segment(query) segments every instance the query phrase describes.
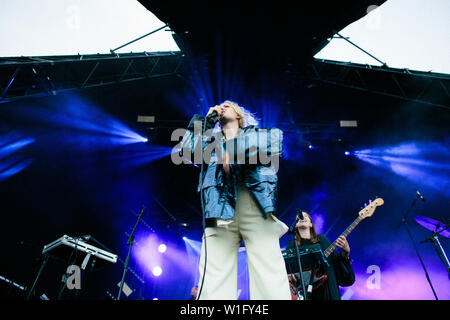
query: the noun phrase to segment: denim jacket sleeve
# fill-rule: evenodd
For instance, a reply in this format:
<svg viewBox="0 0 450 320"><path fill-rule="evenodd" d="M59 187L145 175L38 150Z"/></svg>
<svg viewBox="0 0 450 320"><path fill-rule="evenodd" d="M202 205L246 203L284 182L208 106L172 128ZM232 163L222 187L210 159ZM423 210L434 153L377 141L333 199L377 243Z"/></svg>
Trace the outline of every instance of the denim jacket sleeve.
<svg viewBox="0 0 450 320"><path fill-rule="evenodd" d="M194 155L194 163L201 164L200 153L198 152L196 153L196 149L200 147L199 142L202 136L202 132L204 124L205 118L204 116L197 114L196 113L190 121L186 131L181 141L180 148L181 148L180 153L181 156L186 156L185 152L188 152L192 155ZM214 121L206 118L205 132L213 128L214 128ZM210 136L206 133L203 137L202 149L204 149L208 143L208 140L210 140ZM200 149L197 151L201 151Z"/></svg>
<svg viewBox="0 0 450 320"><path fill-rule="evenodd" d="M264 165L269 163L272 157L282 157L283 151L283 132L277 128L262 129L257 127L246 128L243 134L238 137L227 142L225 147L226 149L232 157L234 163L253 164L260 164Z"/></svg>

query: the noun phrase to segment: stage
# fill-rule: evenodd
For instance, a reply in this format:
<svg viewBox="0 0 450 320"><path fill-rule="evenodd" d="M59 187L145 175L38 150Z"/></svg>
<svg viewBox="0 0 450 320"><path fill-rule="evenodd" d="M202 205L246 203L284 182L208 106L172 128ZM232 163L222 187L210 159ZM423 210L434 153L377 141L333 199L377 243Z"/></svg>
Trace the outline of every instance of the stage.
<svg viewBox="0 0 450 320"><path fill-rule="evenodd" d="M185 130L194 114L205 116L210 108L229 99L253 112L260 128L277 128L283 132L282 155L277 173L277 218L288 226L294 224L298 208L310 214L317 232L333 242L361 215L362 209L379 198L384 202L358 222L347 235L355 281L352 285L338 288L341 300L448 300L450 296L450 267L448 260L450 231L450 74L313 58L340 30L368 14L368 1L351 1L345 6L338 2L328 7L310 3L292 8L285 3L258 8L233 2L195 7L170 1L142 1L138 3L165 23L156 33L169 29L180 50L132 52L117 49L102 53L7 57L0 55L0 184L2 223L2 261L0 265L0 300L193 300L190 292L200 281L199 263L204 229L200 195L197 190L201 165L192 158L180 163L173 162L182 136L174 134L177 130ZM247 251L243 240L238 251L238 300L250 300ZM181 315L204 310L191 308L197 302L185 301L186 305L178 305ZM292 235L286 232L279 240L281 250L286 250ZM381 7L390 0L370 3ZM287 31L281 35L274 31L281 28Z"/></svg>

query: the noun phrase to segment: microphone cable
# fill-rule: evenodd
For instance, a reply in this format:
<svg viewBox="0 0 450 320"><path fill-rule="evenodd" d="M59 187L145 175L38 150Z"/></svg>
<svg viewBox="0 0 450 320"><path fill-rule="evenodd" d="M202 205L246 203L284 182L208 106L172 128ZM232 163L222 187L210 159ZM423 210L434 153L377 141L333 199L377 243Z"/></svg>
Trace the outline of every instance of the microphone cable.
<svg viewBox="0 0 450 320"><path fill-rule="evenodd" d="M201 203L202 213L202 224L203 228L204 246L205 253L204 260L204 266L202 278L201 283L196 300L200 300L199 299L201 295L205 277L206 272L207 256L207 244L205 231L206 227L206 221L204 208L203 189L203 172L204 168L203 149L203 138L206 127L206 123L208 120L208 116L206 116L204 120L201 137L200 144L201 142L201 162L200 181L201 185L200 192ZM212 118L215 115L213 115L215 111L211 114Z"/></svg>

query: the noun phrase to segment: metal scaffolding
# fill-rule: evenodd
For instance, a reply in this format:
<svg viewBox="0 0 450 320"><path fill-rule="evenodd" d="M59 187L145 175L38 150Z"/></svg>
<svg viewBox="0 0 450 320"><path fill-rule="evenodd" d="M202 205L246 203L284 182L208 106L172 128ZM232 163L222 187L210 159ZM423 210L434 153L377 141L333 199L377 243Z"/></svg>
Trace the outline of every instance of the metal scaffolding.
<svg viewBox="0 0 450 320"><path fill-rule="evenodd" d="M450 75L446 74L438 73L415 71L407 69L398 69L385 66L375 66L352 63L327 60L316 60L307 66L306 73L301 75L301 79L314 83L324 83L391 97L400 99L412 102L441 108L450 109Z"/></svg>
<svg viewBox="0 0 450 320"><path fill-rule="evenodd" d="M49 96L91 88L153 78L176 76L180 69L182 61L180 52L144 52L143 53L107 54L40 57L22 57L0 58L0 103L6 103L22 99Z"/></svg>
<svg viewBox="0 0 450 320"><path fill-rule="evenodd" d="M0 104L26 98L30 98L61 94L79 90L153 78L174 76L182 77L182 67L184 55L180 52L163 52L149 53L140 53L39 57L24 57L0 58ZM450 75L446 74L392 68L385 66L376 66L336 61L316 59L294 75L301 80L303 86L320 83L349 88L440 108L450 109Z"/></svg>

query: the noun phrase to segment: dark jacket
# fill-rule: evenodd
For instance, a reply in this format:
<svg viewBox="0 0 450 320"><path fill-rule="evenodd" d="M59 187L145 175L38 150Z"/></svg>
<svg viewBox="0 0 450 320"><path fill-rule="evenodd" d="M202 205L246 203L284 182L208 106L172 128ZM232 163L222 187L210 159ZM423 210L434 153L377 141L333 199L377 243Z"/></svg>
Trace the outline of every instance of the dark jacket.
<svg viewBox="0 0 450 320"><path fill-rule="evenodd" d="M328 279L324 284L312 292L311 300L341 300L340 295L339 286L347 287L352 285L355 281L355 276L350 259L346 258L339 252L336 249L327 259L329 266L325 269ZM327 237L319 233L319 243L323 253L331 244ZM290 240L286 248L287 249L295 248L293 240ZM307 240L302 240L302 244L307 245L312 243Z"/></svg>
<svg viewBox="0 0 450 320"><path fill-rule="evenodd" d="M254 126L248 126L240 130L237 138L223 141L221 131L211 133L215 123L207 119L205 131L210 133L204 134L202 146L205 160L203 176L199 180L197 192L203 192L205 214L205 218L217 218L228 220L234 218L234 211L237 198L237 186L239 182L244 183L259 206L265 219L270 211L276 214L277 190L277 168L273 163L279 163L279 159L282 155L282 144L283 134L281 130L274 128L264 129ZM180 145L181 149L180 153L183 157L194 155L194 163L200 164L200 139L205 117L197 114L191 120ZM221 161L222 156L226 150L233 156L230 160L230 175L225 175Z"/></svg>

